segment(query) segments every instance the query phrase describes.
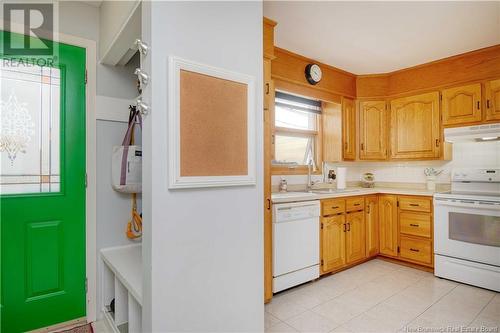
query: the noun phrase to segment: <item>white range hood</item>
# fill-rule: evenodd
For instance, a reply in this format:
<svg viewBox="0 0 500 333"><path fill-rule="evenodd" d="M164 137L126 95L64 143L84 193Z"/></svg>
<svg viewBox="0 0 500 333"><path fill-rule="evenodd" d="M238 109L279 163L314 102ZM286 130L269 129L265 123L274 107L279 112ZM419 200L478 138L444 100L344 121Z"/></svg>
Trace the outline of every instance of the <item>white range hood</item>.
<svg viewBox="0 0 500 333"><path fill-rule="evenodd" d="M450 142L476 142L495 141L500 140L500 124L483 124L481 125L452 128L444 128L444 135L445 141Z"/></svg>

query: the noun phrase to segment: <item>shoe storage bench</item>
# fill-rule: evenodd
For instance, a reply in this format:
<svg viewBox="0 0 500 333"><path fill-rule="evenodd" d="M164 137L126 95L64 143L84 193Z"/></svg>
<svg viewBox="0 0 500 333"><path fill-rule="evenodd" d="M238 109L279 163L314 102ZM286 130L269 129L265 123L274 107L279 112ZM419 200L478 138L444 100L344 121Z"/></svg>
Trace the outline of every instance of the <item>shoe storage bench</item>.
<svg viewBox="0 0 500 333"><path fill-rule="evenodd" d="M104 263L102 271L102 284L103 288L102 295L103 313L105 318L115 333L133 333L142 332L142 249L141 244L101 249L101 256ZM114 298L114 312L109 306Z"/></svg>

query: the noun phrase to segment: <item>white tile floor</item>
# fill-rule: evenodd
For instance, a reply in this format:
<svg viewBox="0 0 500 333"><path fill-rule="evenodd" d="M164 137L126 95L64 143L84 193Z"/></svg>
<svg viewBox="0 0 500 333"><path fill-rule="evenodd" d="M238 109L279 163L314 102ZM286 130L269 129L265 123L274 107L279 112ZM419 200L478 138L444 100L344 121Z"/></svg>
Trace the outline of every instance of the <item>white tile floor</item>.
<svg viewBox="0 0 500 333"><path fill-rule="evenodd" d="M436 278L433 274L376 259L347 270L289 290L275 296L265 308L265 332L425 332L461 332L495 332L499 332L500 322L500 293L493 292L443 279Z"/></svg>

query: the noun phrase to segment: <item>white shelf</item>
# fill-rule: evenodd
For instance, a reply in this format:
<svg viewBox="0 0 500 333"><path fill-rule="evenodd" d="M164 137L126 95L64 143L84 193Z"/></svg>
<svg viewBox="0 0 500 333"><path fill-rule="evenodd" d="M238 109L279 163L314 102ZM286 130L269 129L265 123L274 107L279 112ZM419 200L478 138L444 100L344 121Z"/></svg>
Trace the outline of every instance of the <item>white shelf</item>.
<svg viewBox="0 0 500 333"><path fill-rule="evenodd" d="M107 248L101 250L101 256L104 262L129 293L133 296L139 305L142 306L142 285L143 279L142 256L142 248L141 244L136 244L119 247Z"/></svg>

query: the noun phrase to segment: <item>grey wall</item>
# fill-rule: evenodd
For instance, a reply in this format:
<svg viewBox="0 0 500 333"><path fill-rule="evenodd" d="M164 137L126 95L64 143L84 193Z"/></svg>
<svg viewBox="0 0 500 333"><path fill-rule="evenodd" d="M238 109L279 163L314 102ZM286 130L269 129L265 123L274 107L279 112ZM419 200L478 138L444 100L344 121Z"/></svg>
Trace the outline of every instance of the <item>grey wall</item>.
<svg viewBox="0 0 500 333"><path fill-rule="evenodd" d="M97 222L97 253L98 257L97 274L97 316L101 317L101 292L100 279L101 261L99 257L99 250L106 247L122 245L131 243L125 235L126 222L130 219L130 209L131 205L130 196L116 192L111 187L110 177L111 173L111 150L114 145L120 145L127 127L127 123L98 120L96 124L97 162L96 166L97 174L96 214ZM59 30L63 33L96 41L99 48L99 8L78 2L70 1L59 2ZM102 65L97 62L97 108L100 107L100 99L110 97L130 100L137 96L133 72L136 64L132 64L123 67ZM129 113L125 108L122 112Z"/></svg>
<svg viewBox="0 0 500 333"><path fill-rule="evenodd" d="M59 4L59 30L63 33L81 37L95 41L99 41L99 8L75 1L61 1ZM136 91L134 83L133 66L114 67L97 63L97 95L129 99L136 97ZM98 42L96 47L100 48ZM99 54L99 49L96 53Z"/></svg>
<svg viewBox="0 0 500 333"><path fill-rule="evenodd" d="M143 241L143 254L145 270L143 320L143 331L164 332L192 331L197 332L234 332L238 331L263 332L263 238L262 143L262 2L171 2L153 1L143 6L143 39L151 43L151 52L143 66L154 76L146 92L146 101L152 103L152 111L146 119L143 137L144 159L143 186L145 235ZM231 187L170 191L167 187L167 97L167 59L170 54L201 63L254 76L256 80L255 110L248 110L256 116L255 134L257 139L256 186Z"/></svg>

